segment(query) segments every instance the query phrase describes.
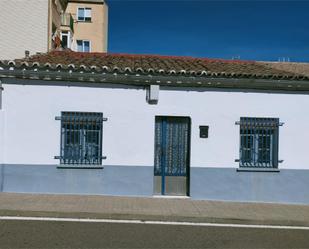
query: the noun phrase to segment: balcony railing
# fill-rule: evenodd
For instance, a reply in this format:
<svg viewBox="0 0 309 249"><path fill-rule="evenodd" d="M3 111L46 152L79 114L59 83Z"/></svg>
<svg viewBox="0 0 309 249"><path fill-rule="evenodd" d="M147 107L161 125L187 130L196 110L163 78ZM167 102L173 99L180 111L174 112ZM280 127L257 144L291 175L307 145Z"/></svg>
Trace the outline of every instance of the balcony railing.
<svg viewBox="0 0 309 249"><path fill-rule="evenodd" d="M69 13L64 13L62 14L61 15L61 25L64 26L70 27L71 31L74 32L74 26L73 28L74 20L71 14Z"/></svg>

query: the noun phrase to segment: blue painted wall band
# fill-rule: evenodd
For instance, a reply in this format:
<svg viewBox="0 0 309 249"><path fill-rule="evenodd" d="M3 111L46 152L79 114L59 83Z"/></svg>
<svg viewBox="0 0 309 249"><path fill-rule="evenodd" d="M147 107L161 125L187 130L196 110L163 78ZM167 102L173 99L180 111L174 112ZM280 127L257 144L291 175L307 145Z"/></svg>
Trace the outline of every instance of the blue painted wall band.
<svg viewBox="0 0 309 249"><path fill-rule="evenodd" d="M91 169L58 169L56 165L15 165L8 164L0 166L0 190L4 192L41 193L66 194L87 194L104 195L127 196L152 196L153 192L154 170L154 166L105 166L104 169L95 170ZM191 199L212 200L239 201L260 202L288 203L309 204L309 184L309 170L298 170L282 169L278 172L237 172L236 168L207 168L191 167L190 186Z"/></svg>

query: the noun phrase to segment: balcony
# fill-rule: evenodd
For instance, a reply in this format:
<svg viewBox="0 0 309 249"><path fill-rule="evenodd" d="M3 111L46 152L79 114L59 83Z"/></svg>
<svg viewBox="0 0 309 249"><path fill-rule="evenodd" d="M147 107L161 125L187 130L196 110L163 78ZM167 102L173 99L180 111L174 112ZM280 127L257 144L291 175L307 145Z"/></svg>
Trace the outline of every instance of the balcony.
<svg viewBox="0 0 309 249"><path fill-rule="evenodd" d="M62 14L61 15L61 26L65 26L70 28L73 33L74 31L73 23L74 25L74 20L71 14L69 13L64 13Z"/></svg>

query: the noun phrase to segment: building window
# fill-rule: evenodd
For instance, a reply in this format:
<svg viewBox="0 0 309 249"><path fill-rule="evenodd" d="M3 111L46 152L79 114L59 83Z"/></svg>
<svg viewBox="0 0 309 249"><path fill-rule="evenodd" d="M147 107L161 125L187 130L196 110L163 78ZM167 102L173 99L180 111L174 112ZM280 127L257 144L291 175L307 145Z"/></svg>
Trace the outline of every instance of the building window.
<svg viewBox="0 0 309 249"><path fill-rule="evenodd" d="M70 33L67 31L62 31L61 34L61 44L63 48L70 48Z"/></svg>
<svg viewBox="0 0 309 249"><path fill-rule="evenodd" d="M78 21L83 22L91 22L91 8L78 8L77 14L78 18Z"/></svg>
<svg viewBox="0 0 309 249"><path fill-rule="evenodd" d="M66 165L102 165L102 139L103 115L102 113L82 112L62 112L61 117L61 144L60 163Z"/></svg>
<svg viewBox="0 0 309 249"><path fill-rule="evenodd" d="M240 167L272 168L278 168L278 145L279 123L279 118L261 118L241 117L239 122L240 126Z"/></svg>
<svg viewBox="0 0 309 249"><path fill-rule="evenodd" d="M89 52L91 51L90 42L91 41L83 40L77 40L77 51L80 52Z"/></svg>

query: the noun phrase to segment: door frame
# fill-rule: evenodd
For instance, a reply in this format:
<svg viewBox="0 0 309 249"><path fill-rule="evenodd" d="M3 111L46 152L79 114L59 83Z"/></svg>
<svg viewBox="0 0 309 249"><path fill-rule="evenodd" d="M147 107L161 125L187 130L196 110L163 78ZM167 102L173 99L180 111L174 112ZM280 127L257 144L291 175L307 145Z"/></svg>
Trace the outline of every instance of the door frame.
<svg viewBox="0 0 309 249"><path fill-rule="evenodd" d="M154 163L155 165L156 147L156 139L155 141L156 133L156 122L157 118L183 118L188 119L188 151L187 164L186 166L187 168L186 173L187 171L186 182L186 196L190 197L190 183L191 155L191 140L192 130L191 132L192 126L192 121L190 116L186 116L168 115L155 115L154 118L154 153L153 157L154 159ZM165 176L166 175L162 174L161 185L161 195L164 196L165 194L165 189L163 188L164 184L163 181L165 180ZM153 173L154 178L155 176L155 174ZM153 169L153 172L154 172L155 169Z"/></svg>

